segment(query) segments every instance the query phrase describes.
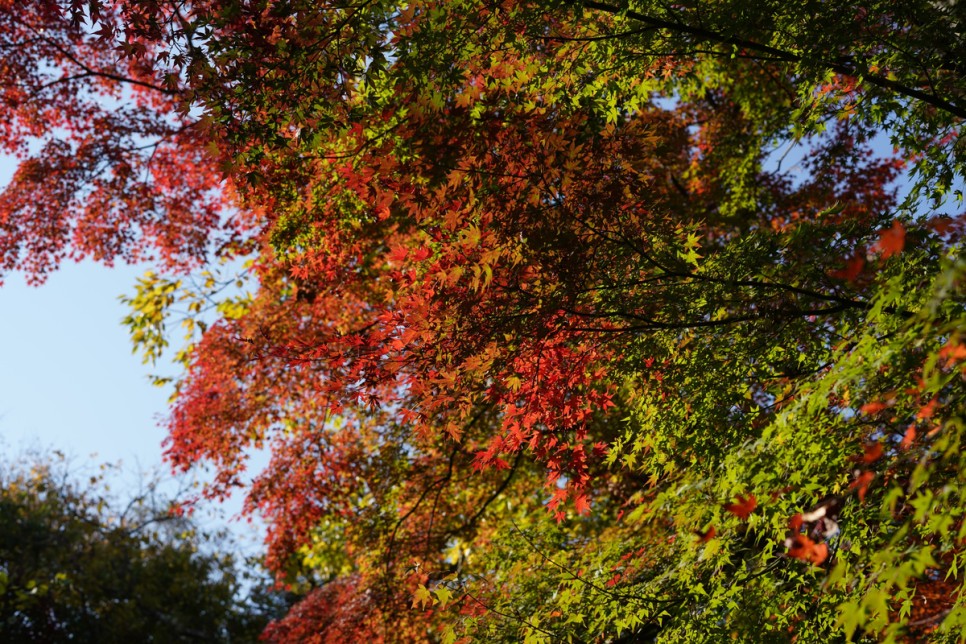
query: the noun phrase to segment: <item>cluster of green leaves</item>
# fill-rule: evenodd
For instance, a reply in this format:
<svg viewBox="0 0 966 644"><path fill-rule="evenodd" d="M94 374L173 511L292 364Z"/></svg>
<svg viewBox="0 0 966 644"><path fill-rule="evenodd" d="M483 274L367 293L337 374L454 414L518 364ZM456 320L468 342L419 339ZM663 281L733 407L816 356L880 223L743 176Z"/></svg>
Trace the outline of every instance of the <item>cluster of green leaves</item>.
<svg viewBox="0 0 966 644"><path fill-rule="evenodd" d="M557 527L528 511L508 521L510 527L487 555L487 566L501 590L491 608L502 617L468 625L472 632L509 641L525 637L534 641L588 641L600 634L665 641L810 641L926 638L935 641L959 641L962 637L960 547L964 535L962 490L963 380L963 303L960 284L965 267L961 259L925 262L912 251L887 269L870 309L857 325L839 329L841 340L823 350L821 368L777 359L775 364L815 374L790 386L788 377L768 400L736 387L726 399L736 362L746 355L733 345L716 363L705 338L689 338L672 362L691 373L665 379L680 387L674 397L638 387L627 428L608 456L625 478L638 473L641 486L618 517L573 518ZM829 494L844 500L837 527L819 561L799 561L788 553L793 520ZM758 499L742 513L741 499ZM702 386L710 372L716 386Z"/></svg>
<svg viewBox="0 0 966 644"><path fill-rule="evenodd" d="M82 482L73 478L62 458L51 456L4 464L0 478L0 632L7 641L177 642L186 641L254 642L269 619L285 605L280 598L255 585L266 583L252 574L248 581L230 554L216 552L222 540L198 530L193 520L173 514L151 485L123 508L107 495L103 469ZM251 597L244 597L246 584Z"/></svg>

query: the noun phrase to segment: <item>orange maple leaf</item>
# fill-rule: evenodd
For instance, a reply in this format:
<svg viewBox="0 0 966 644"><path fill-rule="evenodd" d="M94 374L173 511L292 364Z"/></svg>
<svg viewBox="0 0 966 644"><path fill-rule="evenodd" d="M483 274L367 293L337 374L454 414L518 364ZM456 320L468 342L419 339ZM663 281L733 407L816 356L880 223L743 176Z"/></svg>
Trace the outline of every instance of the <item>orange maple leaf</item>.
<svg viewBox="0 0 966 644"><path fill-rule="evenodd" d="M931 418L934 414L936 410L938 404L938 400L934 397L930 402L925 405L918 410L916 417L920 419L926 419Z"/></svg>
<svg viewBox="0 0 966 644"><path fill-rule="evenodd" d="M865 404L860 407L860 412L871 415L876 413L886 408L887 406L884 402L870 402Z"/></svg>
<svg viewBox="0 0 966 644"><path fill-rule="evenodd" d="M724 505L724 509L743 520L747 520L757 506L757 501L754 495L749 494L747 497L740 495L736 496L736 502Z"/></svg>
<svg viewBox="0 0 966 644"><path fill-rule="evenodd" d="M953 365L966 359L966 345L960 344L954 341L950 341L939 352L939 357L944 358L947 367L952 367Z"/></svg>
<svg viewBox="0 0 966 644"><path fill-rule="evenodd" d="M706 543L716 536L716 530L713 525L708 527L708 529L703 532L699 531L695 533L701 543Z"/></svg>
<svg viewBox="0 0 966 644"><path fill-rule="evenodd" d="M905 450L909 448L915 440L917 432L916 431L915 425L910 425L907 429L899 446L901 450Z"/></svg>
<svg viewBox="0 0 966 644"><path fill-rule="evenodd" d="M816 543L807 536L799 534L786 541L788 549L787 553L789 557L798 559L812 563L819 566L828 556L828 546L823 543Z"/></svg>
<svg viewBox="0 0 966 644"><path fill-rule="evenodd" d="M906 230L899 221L894 221L891 228L881 231L879 235L879 241L875 244L875 248L880 251L883 258L887 258L902 251L904 246Z"/></svg>
<svg viewBox="0 0 966 644"><path fill-rule="evenodd" d="M864 454L859 459L862 463L869 464L878 460L882 455L884 450L881 443L874 443L866 444Z"/></svg>
<svg viewBox="0 0 966 644"><path fill-rule="evenodd" d="M850 485L850 489L857 489L857 493L861 503L864 503L865 496L868 488L875 476L874 472L868 471L864 471L858 475L855 481Z"/></svg>

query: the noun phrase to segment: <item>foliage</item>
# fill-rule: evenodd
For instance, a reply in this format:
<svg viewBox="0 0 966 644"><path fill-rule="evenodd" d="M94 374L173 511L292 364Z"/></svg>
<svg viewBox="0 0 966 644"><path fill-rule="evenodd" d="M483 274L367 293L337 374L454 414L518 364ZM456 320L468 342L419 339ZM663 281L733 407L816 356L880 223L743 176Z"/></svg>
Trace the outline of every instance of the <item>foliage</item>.
<svg viewBox="0 0 966 644"><path fill-rule="evenodd" d="M192 140L171 139L172 154L208 154L205 168L223 171L237 212L221 258L250 253L251 296L218 296L218 278L184 291L178 279L147 275L130 301L133 338L150 361L164 348L169 307L187 301L189 319L212 301L221 317L189 338L169 421L168 457L176 467L213 466L212 497L249 484L248 507L269 520L268 562L306 598L265 633L271 641L419 640L550 641L828 641L834 639L961 639L966 633L960 586L964 342L962 230L964 82L958 5L933 1L830 3L487 2L466 0L397 2L203 1L188 5L122 1L84 4L92 28L69 31L80 56L115 49L144 75L124 81L98 57L106 87L143 78L164 79L181 104L141 102L157 118L191 120ZM250 448L270 446L273 461L248 484L243 474ZM10 65L76 65L45 50ZM193 222L198 235L220 228L210 219Z"/></svg>
<svg viewBox="0 0 966 644"><path fill-rule="evenodd" d="M192 520L172 514L172 506L163 504L152 485L122 508L107 495L103 470L82 483L69 474L63 461L47 459L5 465L0 482L0 631L8 641L90 641L107 642L254 641L272 614L268 602L257 605L241 597L243 580L231 556L211 551L220 544L215 535L198 532Z"/></svg>
<svg viewBox="0 0 966 644"><path fill-rule="evenodd" d="M23 270L29 280L38 283L65 258L91 258L110 264L116 261L155 261L164 269L194 267L214 252L230 247L240 226L223 211L230 193L208 151L196 118L189 114L177 70L166 67L171 52L146 40L131 45L137 56L118 57L115 48L103 45L112 32L104 26L83 21L80 2L65 3L48 1L20 3L5 0L0 5L0 48L6 81L0 89L0 152L18 157L19 166L0 196L0 224L2 231L0 266L4 271ZM87 16L97 23L115 18L118 8L95 2L87 4Z"/></svg>

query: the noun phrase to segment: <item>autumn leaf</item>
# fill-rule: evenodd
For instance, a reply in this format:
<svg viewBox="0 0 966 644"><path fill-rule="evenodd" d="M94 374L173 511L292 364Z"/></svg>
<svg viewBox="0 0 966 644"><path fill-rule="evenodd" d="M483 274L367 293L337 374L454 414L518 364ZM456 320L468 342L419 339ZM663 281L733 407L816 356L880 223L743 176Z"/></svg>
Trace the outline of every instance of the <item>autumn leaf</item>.
<svg viewBox="0 0 966 644"><path fill-rule="evenodd" d="M966 218L962 214L955 218L944 215L935 216L927 221L927 226L941 236L947 236L956 232L962 232L963 225L966 223Z"/></svg>
<svg viewBox="0 0 966 644"><path fill-rule="evenodd" d="M850 484L849 489L856 489L860 502L864 502L866 493L870 484L875 477L874 471L863 471L857 476L856 480Z"/></svg>
<svg viewBox="0 0 966 644"><path fill-rule="evenodd" d="M714 526L710 526L703 532L699 531L695 533L700 543L707 543L716 536L716 530Z"/></svg>
<svg viewBox="0 0 966 644"><path fill-rule="evenodd" d="M425 609L426 607L434 605L438 600L434 598L431 592L427 589L425 585L420 584L415 591L413 597L412 608L421 608Z"/></svg>
<svg viewBox="0 0 966 644"><path fill-rule="evenodd" d="M863 454L857 459L864 464L870 464L880 459L884 451L884 449L881 442L876 442L865 445Z"/></svg>
<svg viewBox="0 0 966 644"><path fill-rule="evenodd" d="M966 360L966 345L954 341L950 341L945 344L939 352L939 357L943 358L945 363L948 368Z"/></svg>
<svg viewBox="0 0 966 644"><path fill-rule="evenodd" d="M860 407L860 412L864 414L871 415L875 414L884 409L887 408L887 404L879 401L867 403Z"/></svg>
<svg viewBox="0 0 966 644"><path fill-rule="evenodd" d="M724 509L743 520L747 520L757 506L757 501L754 495L750 494L746 496L738 495L734 503L724 505Z"/></svg>
<svg viewBox="0 0 966 644"><path fill-rule="evenodd" d="M861 272L865 264L865 259L858 254L846 260L844 268L828 271L831 277L848 281L854 281Z"/></svg>
<svg viewBox="0 0 966 644"><path fill-rule="evenodd" d="M452 600L453 592L449 587L442 585L437 586L434 591L438 602L441 608L445 608L450 602Z"/></svg>
<svg viewBox="0 0 966 644"><path fill-rule="evenodd" d="M806 535L800 534L795 535L786 542L788 556L794 558L811 563L815 565L819 565L825 561L828 556L828 546L824 543L816 543Z"/></svg>
<svg viewBox="0 0 966 644"><path fill-rule="evenodd" d="M927 404L922 406L916 413L916 418L922 420L930 418L935 414L939 402L937 398L932 398Z"/></svg>
<svg viewBox="0 0 966 644"><path fill-rule="evenodd" d="M888 258L901 252L905 244L905 239L906 231L904 227L897 219L890 228L880 232L878 241L874 246L881 254L882 258Z"/></svg>
<svg viewBox="0 0 966 644"><path fill-rule="evenodd" d="M915 440L917 434L916 430L915 425L909 425L905 432L901 441L899 445L900 449L905 450L909 449L912 445Z"/></svg>

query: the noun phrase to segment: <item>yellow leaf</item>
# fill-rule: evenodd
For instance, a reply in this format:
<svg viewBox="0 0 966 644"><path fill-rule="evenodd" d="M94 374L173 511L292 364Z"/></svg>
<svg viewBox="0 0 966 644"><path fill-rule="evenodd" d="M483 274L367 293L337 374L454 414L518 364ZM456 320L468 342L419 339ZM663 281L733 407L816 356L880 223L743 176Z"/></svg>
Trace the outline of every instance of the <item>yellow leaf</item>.
<svg viewBox="0 0 966 644"><path fill-rule="evenodd" d="M445 586L441 585L435 589L435 593L438 599L439 604L443 609L451 601L453 593L452 590Z"/></svg>
<svg viewBox="0 0 966 644"><path fill-rule="evenodd" d="M416 608L418 607L425 608L438 602L432 595L428 589L421 583L414 593L412 608Z"/></svg>

